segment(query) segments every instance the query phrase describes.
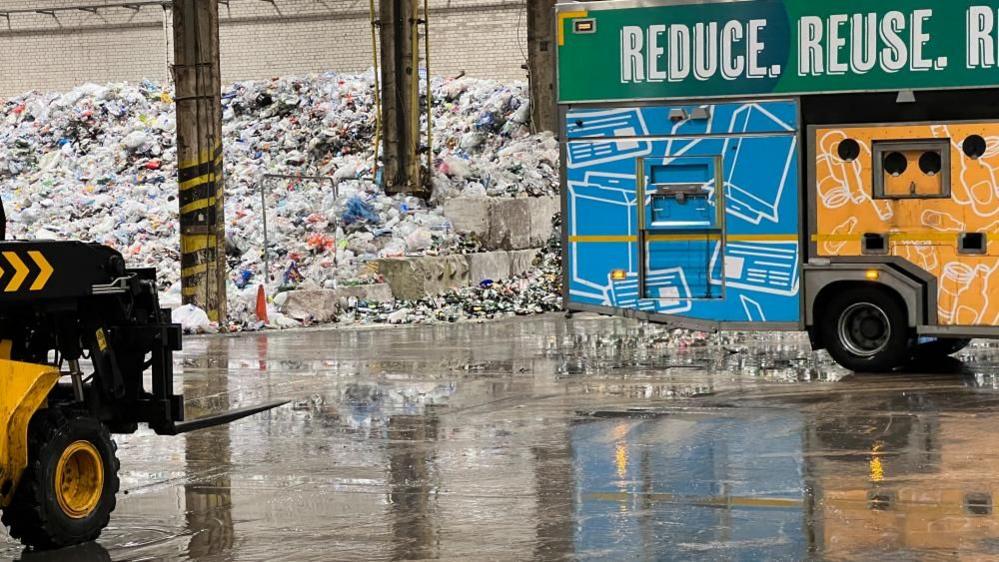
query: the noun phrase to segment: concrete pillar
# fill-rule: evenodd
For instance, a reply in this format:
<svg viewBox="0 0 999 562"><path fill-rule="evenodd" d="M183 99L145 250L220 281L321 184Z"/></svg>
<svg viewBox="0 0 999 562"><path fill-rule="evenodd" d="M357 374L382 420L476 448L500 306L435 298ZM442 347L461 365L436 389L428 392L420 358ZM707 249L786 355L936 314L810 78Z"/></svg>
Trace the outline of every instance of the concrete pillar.
<svg viewBox="0 0 999 562"><path fill-rule="evenodd" d="M556 72L555 53L557 47L555 39L555 8L556 0L537 0L527 3L528 39L530 90L532 108L532 129L537 132L544 131L558 132L557 121L555 79Z"/></svg>
<svg viewBox="0 0 999 562"><path fill-rule="evenodd" d="M218 3L193 0L176 0L173 4L174 74L177 111L177 145L183 302L204 308L211 319L222 322L226 317L226 278L224 218L224 187L222 145L222 125Z"/></svg>
<svg viewBox="0 0 999 562"><path fill-rule="evenodd" d="M418 195L424 195L418 150L420 143L419 61L419 0L381 0L379 8L381 54L383 153L383 184L387 193L392 194L406 193Z"/></svg>

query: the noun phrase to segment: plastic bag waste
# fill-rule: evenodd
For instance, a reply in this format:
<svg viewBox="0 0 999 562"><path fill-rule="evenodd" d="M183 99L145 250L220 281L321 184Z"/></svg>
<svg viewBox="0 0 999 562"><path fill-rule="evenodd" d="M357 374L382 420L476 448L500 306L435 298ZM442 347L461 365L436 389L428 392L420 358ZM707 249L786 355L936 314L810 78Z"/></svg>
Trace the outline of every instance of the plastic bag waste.
<svg viewBox="0 0 999 562"><path fill-rule="evenodd" d="M428 171L433 196L429 202L410 197L388 196L376 182L375 133L374 73L357 74L330 73L235 83L224 88L222 101L225 192L225 250L228 269L229 321L225 329L255 329L258 325L252 291L265 281L272 295L281 284L292 288L307 282L323 287L376 282L379 278L365 266L376 258L426 254L443 255L476 251L475 244L454 233L443 216L441 205L449 198L467 194L495 197L526 197L556 194L558 186L558 143L552 134L531 134L527 124L527 85L472 79L432 79L433 169ZM0 193L8 216L8 237L87 240L111 246L121 251L130 267L157 267L162 302L181 303L175 105L172 89L152 80L135 83L85 84L66 92L28 93L0 100ZM351 321L382 322L382 307L399 308L404 304L361 303ZM440 316L419 308L406 317L411 321ZM444 317L474 317L472 313L447 312ZM263 223L267 219L266 247Z"/></svg>
<svg viewBox="0 0 999 562"><path fill-rule="evenodd" d="M193 305L184 305L172 311L172 317L173 321L180 324L185 333L207 333L216 331L217 325L211 322L207 314L204 310Z"/></svg>
<svg viewBox="0 0 999 562"><path fill-rule="evenodd" d="M370 205L355 195L349 199L346 206L346 210L342 216L342 220L343 224L349 226L356 223L365 222L372 224L377 224L381 221Z"/></svg>

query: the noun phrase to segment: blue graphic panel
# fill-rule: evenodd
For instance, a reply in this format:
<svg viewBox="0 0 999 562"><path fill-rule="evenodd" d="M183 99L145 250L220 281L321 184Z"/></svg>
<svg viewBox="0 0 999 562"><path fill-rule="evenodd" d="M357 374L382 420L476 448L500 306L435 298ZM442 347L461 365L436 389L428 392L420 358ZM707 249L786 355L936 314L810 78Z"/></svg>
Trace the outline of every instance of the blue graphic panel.
<svg viewBox="0 0 999 562"><path fill-rule="evenodd" d="M799 322L800 313L799 183L796 104L788 100L696 106L674 106L570 111L567 116L567 182L569 247L567 254L571 302L681 316L701 320L728 322ZM646 264L639 264L637 198L639 159L646 179ZM718 156L722 167L725 236L715 233L718 199L714 176ZM704 192L687 199L655 196L674 187L692 189L699 185ZM645 267L646 293L639 296L638 268ZM612 280L611 271L626 270L626 279ZM703 228L703 239L695 233Z"/></svg>
<svg viewBox="0 0 999 562"><path fill-rule="evenodd" d="M716 244L705 238L698 240L664 241L666 242L653 241L648 244L647 270L648 274L645 297L673 301L680 299L687 300L691 298L704 299L722 297L722 290L712 282L714 275L709 274L709 268L712 264L710 258ZM676 292L673 287L666 289L657 287L654 281L655 276L663 272L673 271L678 269L685 285L682 291Z"/></svg>

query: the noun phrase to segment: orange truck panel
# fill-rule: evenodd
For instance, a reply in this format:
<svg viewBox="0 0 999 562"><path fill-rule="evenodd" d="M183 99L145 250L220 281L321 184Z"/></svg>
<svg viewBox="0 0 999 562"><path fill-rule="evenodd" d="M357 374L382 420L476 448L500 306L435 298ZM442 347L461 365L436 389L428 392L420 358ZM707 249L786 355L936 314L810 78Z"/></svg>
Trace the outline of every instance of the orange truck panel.
<svg viewBox="0 0 999 562"><path fill-rule="evenodd" d="M862 242L864 234L882 234L888 238L888 255L901 257L931 273L938 279L939 322L944 325L983 326L999 325L999 124L960 124L825 128L815 131L816 232L813 237L819 257L862 256ZM896 167L882 174L885 198L875 197L875 147L879 143L935 140L946 140L950 147L949 197L943 173L925 173L921 167L919 150L900 150L908 163L903 172ZM988 239L984 254L968 254L957 251L961 233L984 233ZM967 157L963 148L966 138L977 135L985 139L985 153L979 157ZM841 158L840 144L849 138L860 145L860 154L853 161Z"/></svg>

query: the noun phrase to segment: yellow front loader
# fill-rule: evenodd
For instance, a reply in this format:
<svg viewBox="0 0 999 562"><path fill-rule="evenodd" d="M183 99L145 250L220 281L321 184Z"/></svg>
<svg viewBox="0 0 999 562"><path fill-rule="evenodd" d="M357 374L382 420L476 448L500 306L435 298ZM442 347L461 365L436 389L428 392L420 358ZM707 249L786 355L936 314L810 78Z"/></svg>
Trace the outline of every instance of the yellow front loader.
<svg viewBox="0 0 999 562"><path fill-rule="evenodd" d="M280 405L276 403L224 413L213 417L184 421L184 398L174 393L173 352L181 349L181 327L171 322L170 311L159 307L155 269L127 269L120 253L104 246L75 242L0 242L0 414L5 428L0 437L0 506L3 510L2 521L12 536L31 547L42 549L63 547L96 539L110 520L119 487L117 448L110 435L134 433L142 422L161 435L173 435L225 423Z"/></svg>

